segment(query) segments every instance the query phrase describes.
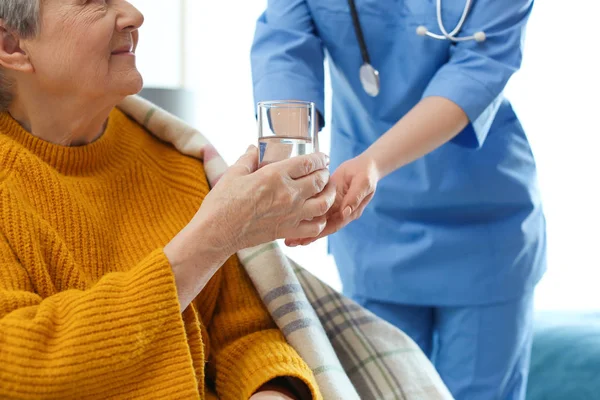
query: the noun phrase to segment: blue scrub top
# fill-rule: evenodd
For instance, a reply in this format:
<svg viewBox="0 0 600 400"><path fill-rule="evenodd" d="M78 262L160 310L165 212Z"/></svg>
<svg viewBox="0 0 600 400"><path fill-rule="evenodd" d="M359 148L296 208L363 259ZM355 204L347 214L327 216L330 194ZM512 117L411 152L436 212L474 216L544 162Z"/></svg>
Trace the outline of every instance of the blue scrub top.
<svg viewBox="0 0 600 400"><path fill-rule="evenodd" d="M532 0L475 0L459 37L483 30L488 38L483 44L472 41L457 44L416 35L416 28L421 25L438 34L435 0L355 0L373 66L380 71L381 91L377 98L368 97L358 80L362 59L346 0L269 0L267 9L258 21L252 51L252 71L256 101L287 99L314 101L319 111L324 113L324 60L329 60L333 92L332 104L331 149L332 168L360 154L389 129L425 96L442 96L461 106L470 119L469 126L451 142L382 179L373 200L361 218L330 238L330 247L340 271L346 294L384 301L423 305L462 305L487 304L515 298L532 289L544 273L546 245L544 216L542 211L533 155L521 125L503 91L510 77L520 67L525 26L533 4ZM448 32L457 24L463 10L464 0L444 0L442 16Z"/></svg>

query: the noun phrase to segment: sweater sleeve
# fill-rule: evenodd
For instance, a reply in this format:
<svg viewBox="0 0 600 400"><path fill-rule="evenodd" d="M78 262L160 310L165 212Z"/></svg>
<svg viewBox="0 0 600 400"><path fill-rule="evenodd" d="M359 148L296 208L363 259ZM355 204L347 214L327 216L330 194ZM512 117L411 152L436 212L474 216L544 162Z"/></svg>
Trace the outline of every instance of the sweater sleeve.
<svg viewBox="0 0 600 400"><path fill-rule="evenodd" d="M184 398L197 397L197 385L178 301L174 280L169 263L162 250L156 250L126 273L108 273L88 290L67 290L45 297L37 294L33 283L37 277L25 270L13 253L8 242L0 234L0 360L0 398L30 399L47 398L116 398L135 397L145 392L165 398L174 393L183 393Z"/></svg>
<svg viewBox="0 0 600 400"><path fill-rule="evenodd" d="M213 348L212 355L216 364L216 388L220 400L232 400L247 399L259 388L266 383L278 377L294 377L304 382L311 391L313 399L321 399L313 373L297 353L287 342L271 318L249 278L237 259L234 255L222 268L223 277L222 286L212 322L209 331Z"/></svg>

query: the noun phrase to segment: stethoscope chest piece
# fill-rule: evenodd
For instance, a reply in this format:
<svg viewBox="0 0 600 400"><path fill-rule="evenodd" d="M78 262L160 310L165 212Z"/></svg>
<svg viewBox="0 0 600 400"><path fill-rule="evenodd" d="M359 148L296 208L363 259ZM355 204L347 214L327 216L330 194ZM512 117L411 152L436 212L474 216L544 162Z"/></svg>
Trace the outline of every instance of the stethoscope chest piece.
<svg viewBox="0 0 600 400"><path fill-rule="evenodd" d="M367 63L363 63L359 70L360 78L361 83L364 90L369 96L375 97L379 94L380 88L380 84L379 73L371 64Z"/></svg>
<svg viewBox="0 0 600 400"><path fill-rule="evenodd" d="M367 47L360 23L356 6L355 0L347 0L349 7L355 32L359 45L363 62L359 71L361 84L366 93L373 97L377 96L380 91L380 82L379 73L371 64ZM459 37L457 36L466 20L473 0L466 0L462 15L455 28L450 32L447 31L442 20L442 0L436 0L436 9L437 19L441 34L436 34L431 32L424 26L419 26L416 31L419 36L427 36L441 40L449 40L455 43L464 41L473 40L480 43L486 41L486 35L483 31L479 31L470 36Z"/></svg>

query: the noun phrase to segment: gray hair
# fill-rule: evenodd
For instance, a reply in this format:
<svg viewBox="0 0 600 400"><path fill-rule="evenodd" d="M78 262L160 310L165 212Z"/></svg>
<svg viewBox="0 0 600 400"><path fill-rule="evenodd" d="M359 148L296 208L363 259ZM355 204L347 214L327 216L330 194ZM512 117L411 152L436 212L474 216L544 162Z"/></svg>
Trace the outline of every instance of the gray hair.
<svg viewBox="0 0 600 400"><path fill-rule="evenodd" d="M38 34L39 26L40 0L0 0L0 18L4 23L4 27L8 30L23 38L29 38L34 37ZM11 83L3 73L2 68L0 68L0 112L7 110L12 101Z"/></svg>

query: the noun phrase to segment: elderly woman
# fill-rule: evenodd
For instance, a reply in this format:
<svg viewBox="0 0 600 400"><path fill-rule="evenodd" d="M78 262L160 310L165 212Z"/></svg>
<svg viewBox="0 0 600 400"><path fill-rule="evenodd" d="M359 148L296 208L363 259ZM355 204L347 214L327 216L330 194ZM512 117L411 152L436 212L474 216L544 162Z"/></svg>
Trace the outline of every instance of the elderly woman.
<svg viewBox="0 0 600 400"><path fill-rule="evenodd" d="M156 139L114 107L121 99L142 89L142 79L135 66L135 52L142 15L125 0L1 0L0 5L0 361L0 398L110 398L291 399L304 397L321 398L311 371L278 331L235 256L236 251L280 238L316 237L324 227L323 216L334 200L335 190L325 187L328 180L327 157L321 154L300 157L257 169L257 151L253 146L221 179L210 193L201 162L184 156Z"/></svg>

